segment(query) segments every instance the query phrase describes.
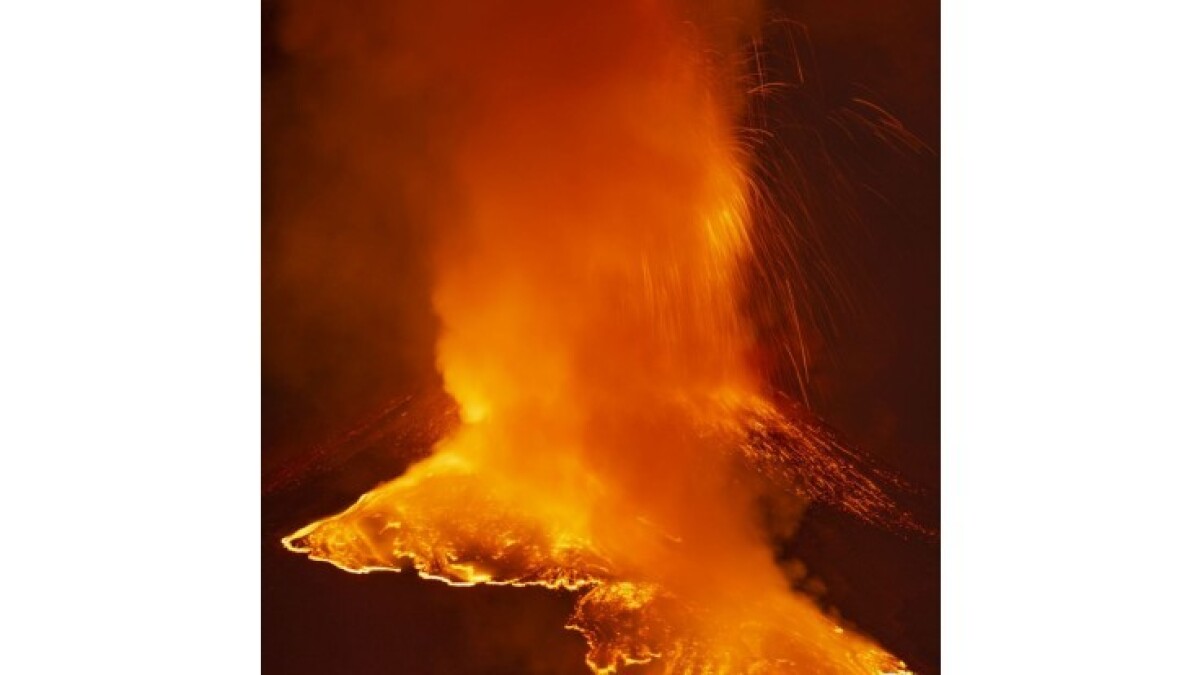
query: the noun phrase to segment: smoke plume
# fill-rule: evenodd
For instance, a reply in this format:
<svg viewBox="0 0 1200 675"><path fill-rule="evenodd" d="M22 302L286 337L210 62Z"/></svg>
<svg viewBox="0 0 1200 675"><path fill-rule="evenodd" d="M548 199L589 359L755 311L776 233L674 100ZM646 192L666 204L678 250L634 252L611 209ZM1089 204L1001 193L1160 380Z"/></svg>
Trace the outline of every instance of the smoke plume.
<svg viewBox="0 0 1200 675"><path fill-rule="evenodd" d="M750 3L643 0L579 3L557 0L336 3L294 0L282 9L283 45L317 74L325 118L314 127L342 145L326 151L346 161L323 181L366 181L369 204L328 202L321 218L402 222L409 251L359 251L364 265L416 264L437 321L433 359L445 389L459 406L462 423L438 443L433 454L338 515L312 524L285 540L288 547L354 572L415 567L422 575L455 584L535 585L584 591L570 623L589 643L588 663L598 672L651 661L667 672L880 672L904 667L879 647L840 626L792 588L774 559L760 508L765 496L801 509L805 493L777 487L804 481L803 449L827 443L815 430L791 422L770 399L757 364L755 334L746 317L746 270L755 254L749 161L738 139L744 104L743 42L756 31L758 10ZM859 493L867 508L879 495Z"/></svg>

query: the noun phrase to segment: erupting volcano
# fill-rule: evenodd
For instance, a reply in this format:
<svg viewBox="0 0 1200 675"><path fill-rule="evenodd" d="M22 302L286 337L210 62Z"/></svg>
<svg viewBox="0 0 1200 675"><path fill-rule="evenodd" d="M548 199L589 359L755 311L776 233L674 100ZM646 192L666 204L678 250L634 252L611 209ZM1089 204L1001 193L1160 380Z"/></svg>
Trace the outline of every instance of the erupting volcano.
<svg viewBox="0 0 1200 675"><path fill-rule="evenodd" d="M435 243L433 305L440 322L436 357L446 392L458 403L460 422L422 459L339 514L311 523L283 540L286 548L356 573L413 568L424 577L455 585L495 584L570 589L580 594L568 627L585 636L591 670L602 674L640 663L668 673L906 673L905 664L867 637L845 627L793 588L770 547L772 520L794 520L811 499L824 499L870 520L895 508L870 476L853 468L836 440L796 404L775 393L762 369L768 350L745 306L765 252L745 131L747 49L757 29L757 10L742 3L622 0L601 3L487 2L400 3L370 18L388 27L390 60L375 85L433 91L424 125L435 161L452 181L453 198L426 210ZM302 8L292 28L299 41L325 28L304 22Z"/></svg>

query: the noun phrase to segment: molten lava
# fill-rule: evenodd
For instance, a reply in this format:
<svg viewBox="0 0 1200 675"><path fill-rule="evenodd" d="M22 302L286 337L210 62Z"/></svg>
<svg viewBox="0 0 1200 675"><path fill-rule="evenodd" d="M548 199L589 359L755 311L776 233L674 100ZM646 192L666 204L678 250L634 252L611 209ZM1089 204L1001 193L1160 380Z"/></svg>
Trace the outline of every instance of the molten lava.
<svg viewBox="0 0 1200 675"><path fill-rule="evenodd" d="M828 440L779 411L756 370L754 330L743 313L744 269L755 255L745 162L736 133L740 113L738 41L753 24L753 12L731 4L698 12L670 0L618 0L597 4L535 1L446 3L417 17L412 3L399 3L390 23L396 56L378 86L424 86L441 96L427 130L439 138L434 155L454 179L459 198L430 217L436 236L434 307L442 323L437 352L446 390L460 405L462 423L401 476L365 494L345 512L311 524L285 539L287 548L356 573L414 567L422 576L454 584L536 585L582 592L568 627L584 634L595 673L650 661L673 673L873 673L903 671L905 665L866 638L843 629L807 598L794 592L773 558L761 512L763 498L802 501L837 463L815 466L815 483L802 460ZM870 510L882 496L864 488L849 496L848 508Z"/></svg>

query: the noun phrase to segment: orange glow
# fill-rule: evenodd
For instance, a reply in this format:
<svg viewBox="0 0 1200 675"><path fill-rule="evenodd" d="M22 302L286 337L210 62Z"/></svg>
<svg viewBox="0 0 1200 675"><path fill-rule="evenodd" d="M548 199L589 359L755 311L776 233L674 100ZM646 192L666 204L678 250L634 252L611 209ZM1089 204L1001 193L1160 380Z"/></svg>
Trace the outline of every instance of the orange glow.
<svg viewBox="0 0 1200 675"><path fill-rule="evenodd" d="M456 182L457 201L434 208L438 239L433 302L442 326L436 352L446 391L459 403L462 424L439 442L432 455L339 514L306 526L283 541L289 549L357 573L413 567L422 576L455 585L531 585L582 591L569 626L589 642L588 665L599 674L637 663L657 663L664 672L859 673L903 672L904 665L868 639L842 628L807 598L794 592L774 559L755 507L765 488L757 473L786 474L787 458L760 433L765 426L803 436L771 403L752 363L753 333L743 314L743 270L753 255L745 158L738 146L737 41L752 22L753 9L731 5L696 13L671 1L616 0L591 13L570 2L504 3L454 3L433 12L431 31L453 30L453 45L421 43L429 72L416 77L398 62L396 77L440 81L457 102L438 123L441 157Z"/></svg>

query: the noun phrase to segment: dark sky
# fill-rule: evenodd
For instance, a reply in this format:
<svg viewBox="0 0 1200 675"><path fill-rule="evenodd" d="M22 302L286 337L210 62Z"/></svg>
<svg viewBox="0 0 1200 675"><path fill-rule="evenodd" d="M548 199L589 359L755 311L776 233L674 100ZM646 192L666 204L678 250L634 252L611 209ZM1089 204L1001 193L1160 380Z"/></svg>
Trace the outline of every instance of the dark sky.
<svg viewBox="0 0 1200 675"><path fill-rule="evenodd" d="M423 235L399 225L405 214L344 208L388 188L347 170L331 147L357 134L376 133L379 156L427 150L385 130L405 120L363 118L345 126L314 124L313 119L338 118L340 102L329 91L355 91L342 75L299 62L278 39L278 6L265 1L263 48L263 609L263 671L270 673L584 673L582 638L562 628L574 601L568 594L509 588L454 589L407 574L351 575L282 551L278 538L314 518L338 510L371 486L397 474L436 430L411 431L400 441L388 435L404 406L386 414L388 402L416 393L416 412L439 407L427 392L437 388L432 355L434 328L428 300ZM771 117L786 120L777 151L813 160L804 184L819 235L848 298L822 317L811 386L814 409L851 441L914 487L907 503L928 526L937 527L939 471L939 8L936 2L897 3L886 0L797 0L772 4L771 14L804 24L806 86L769 102ZM827 588L823 600L922 672L939 671L939 571L938 544L881 530L816 507L785 551L798 554ZM857 110L856 98L887 110L926 145L924 150L897 150L860 129L845 132L843 109ZM365 85L354 104L371 103L373 94Z"/></svg>

